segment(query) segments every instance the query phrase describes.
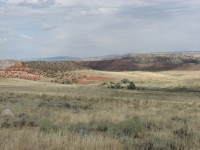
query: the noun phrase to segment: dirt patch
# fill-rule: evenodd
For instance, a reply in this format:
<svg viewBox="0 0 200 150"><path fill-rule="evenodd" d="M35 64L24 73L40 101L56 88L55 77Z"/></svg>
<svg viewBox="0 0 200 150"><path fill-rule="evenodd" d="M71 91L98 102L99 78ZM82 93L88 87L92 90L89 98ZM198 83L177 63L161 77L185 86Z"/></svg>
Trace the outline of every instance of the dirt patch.
<svg viewBox="0 0 200 150"><path fill-rule="evenodd" d="M112 80L112 78L100 76L89 75L85 78L88 80L92 80L101 81L108 81Z"/></svg>
<svg viewBox="0 0 200 150"><path fill-rule="evenodd" d="M101 76L87 75L86 78L81 79L78 83L79 84L90 84L95 83L101 81L111 81L114 79L107 77Z"/></svg>
<svg viewBox="0 0 200 150"><path fill-rule="evenodd" d="M83 79L79 81L78 84L92 84L96 81L86 80L88 79Z"/></svg>

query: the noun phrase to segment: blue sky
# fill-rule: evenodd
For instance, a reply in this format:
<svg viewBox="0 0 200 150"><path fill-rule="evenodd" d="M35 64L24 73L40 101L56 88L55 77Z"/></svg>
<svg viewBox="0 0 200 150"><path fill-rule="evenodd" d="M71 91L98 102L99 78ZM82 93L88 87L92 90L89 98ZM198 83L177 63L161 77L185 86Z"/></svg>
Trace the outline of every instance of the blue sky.
<svg viewBox="0 0 200 150"><path fill-rule="evenodd" d="M44 58L45 57L65 56L80 57L88 57L114 54L137 53L165 52L184 51L200 51L200 0L111 0L26 0L0 0L0 59Z"/></svg>

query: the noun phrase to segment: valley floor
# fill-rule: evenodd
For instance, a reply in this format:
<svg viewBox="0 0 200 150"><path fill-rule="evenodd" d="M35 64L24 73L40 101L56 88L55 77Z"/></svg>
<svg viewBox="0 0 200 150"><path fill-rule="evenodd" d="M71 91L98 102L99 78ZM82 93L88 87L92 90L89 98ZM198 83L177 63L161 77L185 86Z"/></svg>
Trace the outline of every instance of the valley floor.
<svg viewBox="0 0 200 150"><path fill-rule="evenodd" d="M0 118L0 150L41 150L45 149L54 150L75 150L79 149L83 150L106 149L114 150L129 149L141 149L149 144L154 149L200 149L200 87L200 72L196 71L187 72L183 71L147 72L133 71L135 72L114 72L96 71L88 70L87 74L104 76L112 78L114 82L118 82L123 79L127 79L134 82L137 90L117 89L108 88L102 81L94 84L83 85L75 84L71 84L67 85L52 83L45 80L35 81L31 81L20 79L4 78L0 78L0 112L5 109L9 109L14 113L14 117ZM76 71L81 74L85 74L87 71Z"/></svg>

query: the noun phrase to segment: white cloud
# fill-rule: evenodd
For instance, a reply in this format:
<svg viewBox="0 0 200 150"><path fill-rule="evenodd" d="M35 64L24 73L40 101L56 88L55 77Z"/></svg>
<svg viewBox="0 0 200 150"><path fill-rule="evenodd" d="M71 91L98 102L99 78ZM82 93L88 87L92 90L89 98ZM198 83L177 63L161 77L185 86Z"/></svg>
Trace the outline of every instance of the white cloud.
<svg viewBox="0 0 200 150"><path fill-rule="evenodd" d="M24 7L40 8L44 8L48 7L52 5L55 5L55 0L44 0L46 1L42 0L24 0L23 2L19 2L18 5Z"/></svg>
<svg viewBox="0 0 200 150"><path fill-rule="evenodd" d="M4 43L9 39L5 38L0 38L0 43L2 44Z"/></svg>
<svg viewBox="0 0 200 150"><path fill-rule="evenodd" d="M45 23L43 23L42 28L44 30L52 30L57 28L57 26L52 25Z"/></svg>
<svg viewBox="0 0 200 150"><path fill-rule="evenodd" d="M22 1L24 0L1 0L1 2L14 3L24 2Z"/></svg>
<svg viewBox="0 0 200 150"><path fill-rule="evenodd" d="M27 51L23 55L33 54L38 56L38 54L43 55L40 57L46 57L45 54L52 55L88 56L97 55L103 55L115 53L148 52L160 52L184 50L200 50L200 46L199 42L200 36L200 4L199 0L188 1L186 0L150 0L83 0L11 0L0 0L10 4L6 5L4 4L0 5L0 35L1 43L6 36L8 42L4 42L2 49L13 51L16 50ZM24 39L31 41L32 42L24 42ZM44 53L40 52L41 48L44 49ZM18 56L26 58L30 56ZM12 55L11 52L6 55ZM22 38L16 38L20 36Z"/></svg>
<svg viewBox="0 0 200 150"><path fill-rule="evenodd" d="M29 40L33 40L33 38L29 36L25 35L20 35L21 38Z"/></svg>

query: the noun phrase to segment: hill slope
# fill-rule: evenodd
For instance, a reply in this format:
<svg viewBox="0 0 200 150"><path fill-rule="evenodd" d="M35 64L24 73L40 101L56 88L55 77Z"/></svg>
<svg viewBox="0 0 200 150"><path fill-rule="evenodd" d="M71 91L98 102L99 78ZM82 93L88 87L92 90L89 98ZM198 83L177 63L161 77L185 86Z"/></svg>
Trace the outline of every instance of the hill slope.
<svg viewBox="0 0 200 150"><path fill-rule="evenodd" d="M0 70L2 70L11 66L15 65L15 64L19 62L15 60L0 60Z"/></svg>
<svg viewBox="0 0 200 150"><path fill-rule="evenodd" d="M51 80L51 82L61 83L72 82L78 82L78 79L81 79L82 77L81 75L77 75L73 74L73 75L69 72L71 71L87 69L89 68L84 67L79 64L75 62L70 61L68 62L47 62L34 61L30 62L23 62L16 64L15 65L5 69L6 70L0 71L0 77L7 78L17 78L31 80L39 80L44 79L46 78Z"/></svg>
<svg viewBox="0 0 200 150"><path fill-rule="evenodd" d="M200 70L200 64L199 66L200 61L199 58L194 57L181 54L127 54L129 55L122 56L115 59L96 61L80 61L79 63L84 66L87 67L98 70L115 71L131 71L135 70L154 71L169 70L185 68L184 66L187 66L187 68L191 68L188 66L194 66L196 67L192 67L196 70Z"/></svg>

